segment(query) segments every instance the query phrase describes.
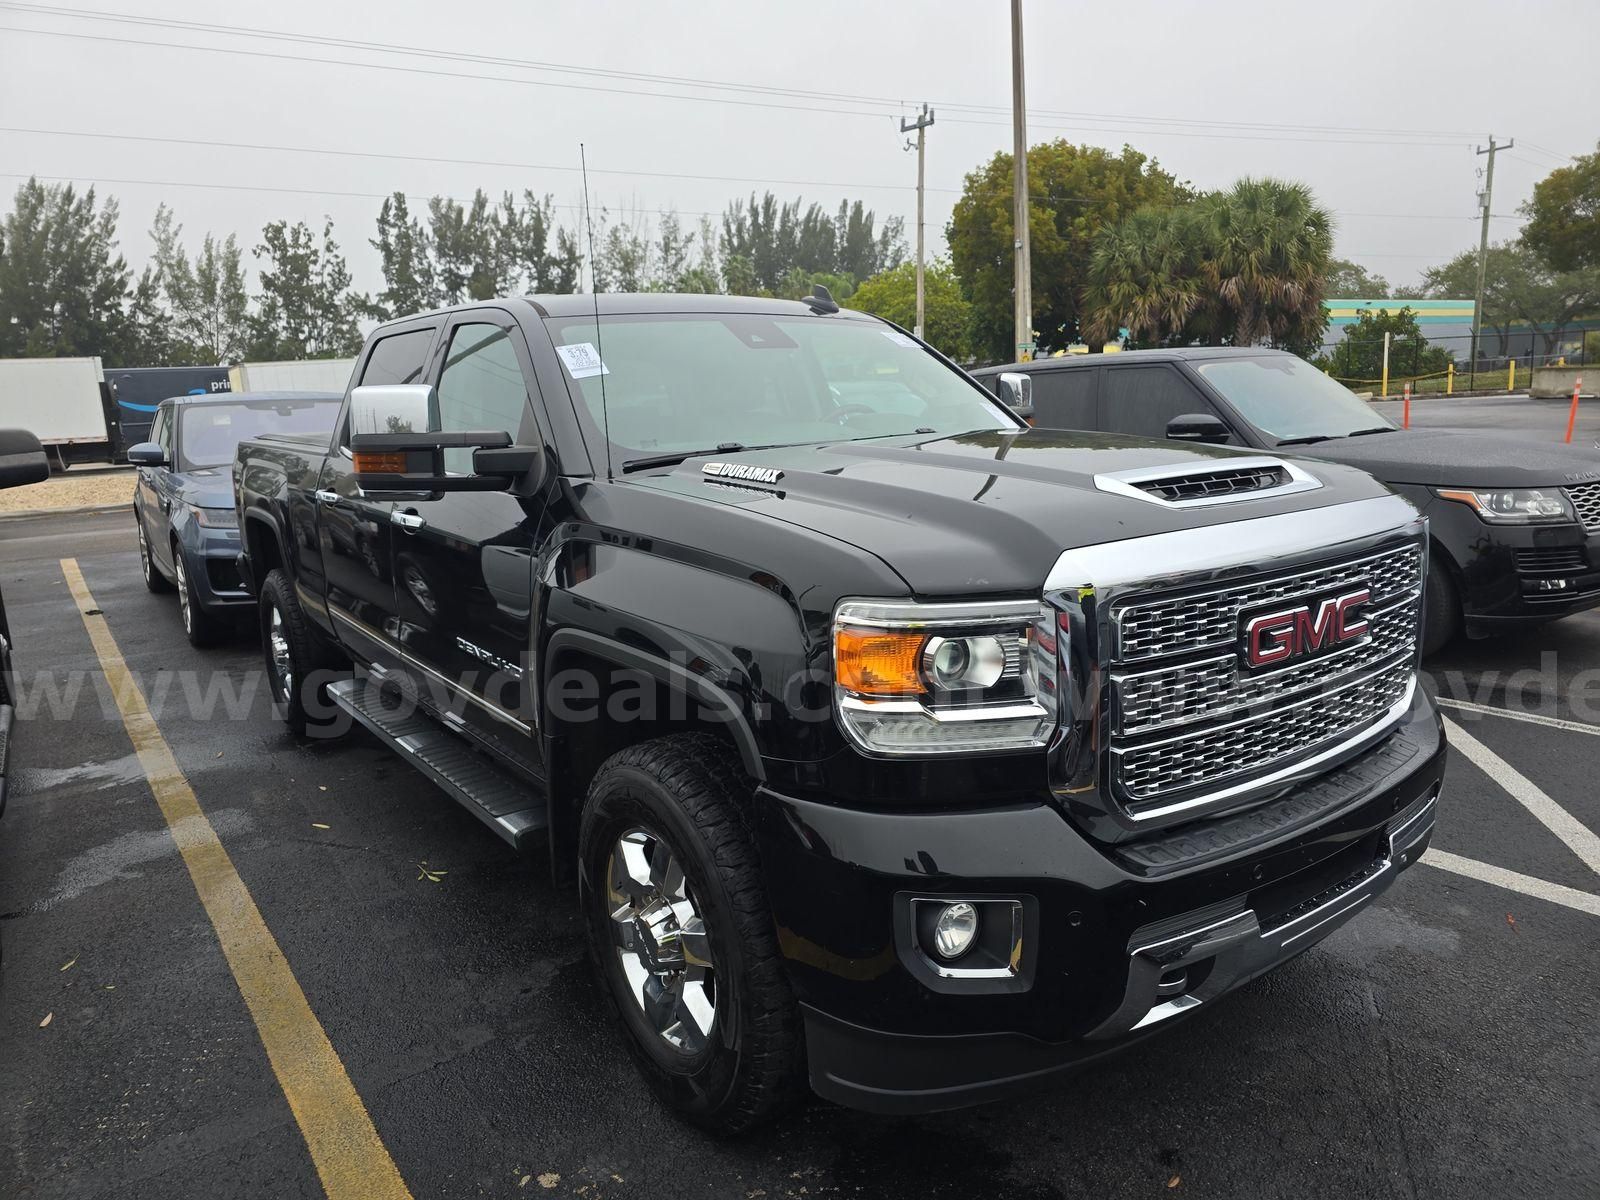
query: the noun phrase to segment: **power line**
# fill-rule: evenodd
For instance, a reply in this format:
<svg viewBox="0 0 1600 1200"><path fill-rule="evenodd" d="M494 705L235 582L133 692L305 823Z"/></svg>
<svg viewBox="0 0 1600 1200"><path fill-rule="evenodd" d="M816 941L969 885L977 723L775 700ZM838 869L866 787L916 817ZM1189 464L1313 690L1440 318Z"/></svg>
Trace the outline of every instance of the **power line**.
<svg viewBox="0 0 1600 1200"><path fill-rule="evenodd" d="M906 105L904 98L813 90L685 76L674 76L389 43L141 15L2 0L0 8L21 13L207 33L212 35L282 41L448 61L465 62L681 87L689 87L833 102L843 101L872 105ZM1200 121L1192 118L1148 116L1042 109L1029 113L1033 119L1055 118L1072 122L1109 121L1263 130L1277 129L1303 133L1364 133L1406 136L1461 138L1476 136L1471 131L1406 129L1252 121ZM991 114L1009 118L1009 106L942 100L936 102L953 111Z"/></svg>
<svg viewBox="0 0 1600 1200"><path fill-rule="evenodd" d="M447 78L609 94L788 111L885 119L888 114L864 109L776 103L772 101L696 95L492 75L357 60L308 56L223 46L214 46L0 25L0 31L94 42L232 55L277 61L298 62ZM1098 125L1075 119L1065 121L1029 115L1031 123L1045 128L1145 136L1237 140L1286 141L1307 144L1339 143L1359 145L1417 147L1452 147L1456 141L1320 136L1301 131L1280 133L1208 132L1174 128L1144 128L1121 125ZM341 46L340 41L296 35L265 35L308 45ZM947 118L956 123L981 126L1008 127L1010 122L972 117ZM425 57L445 58L441 53L408 49L403 52ZM737 86L708 81L703 84L674 84L728 89ZM29 12L25 6L0 2L0 9ZM458 55L448 61L487 61ZM843 97L828 97L848 103L866 103ZM380 49L380 43L369 46L387 54L401 51ZM359 49L368 47L349 42L341 44ZM873 103L904 103L885 99ZM1169 118L1148 118L1152 121L1177 120ZM1100 118L1132 121L1139 118ZM968 111L986 111L970 105ZM183 26L168 22L163 27Z"/></svg>

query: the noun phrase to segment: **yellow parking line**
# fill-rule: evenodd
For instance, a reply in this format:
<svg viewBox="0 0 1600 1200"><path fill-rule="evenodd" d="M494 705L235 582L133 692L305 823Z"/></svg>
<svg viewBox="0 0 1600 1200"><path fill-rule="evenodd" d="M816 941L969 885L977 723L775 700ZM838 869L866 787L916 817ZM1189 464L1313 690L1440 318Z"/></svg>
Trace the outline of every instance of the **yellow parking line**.
<svg viewBox="0 0 1600 1200"><path fill-rule="evenodd" d="M337 1054L311 1008L286 959L178 765L85 582L75 558L60 560L64 577L79 610L139 760L204 907L330 1200L409 1200L410 1194Z"/></svg>

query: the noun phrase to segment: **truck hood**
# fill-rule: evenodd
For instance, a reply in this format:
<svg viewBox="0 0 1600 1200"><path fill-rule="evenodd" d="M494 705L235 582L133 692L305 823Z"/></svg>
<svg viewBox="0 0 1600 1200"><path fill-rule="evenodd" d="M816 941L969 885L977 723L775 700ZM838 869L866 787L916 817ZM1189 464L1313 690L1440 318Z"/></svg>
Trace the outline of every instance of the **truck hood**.
<svg viewBox="0 0 1600 1200"><path fill-rule="evenodd" d="M1064 549L1305 510L1387 495L1387 489L1360 471L1330 463L1300 463L1322 486L1312 489L1196 508L1177 508L1153 498L1104 490L1095 477L1132 469L1170 467L1174 474L1225 465L1228 459L1259 456L1211 446L1186 446L1115 435L1039 429L1024 431L986 431L949 437L854 441L695 457L662 474L633 477L631 483L709 503L736 506L760 518L800 526L866 550L894 568L918 596L1034 592ZM704 468L710 461L782 472L776 481L708 475ZM1315 519L1306 520L1307 544L1317 539Z"/></svg>
<svg viewBox="0 0 1600 1200"><path fill-rule="evenodd" d="M1411 429L1284 448L1285 453L1357 466L1387 483L1463 487L1551 487L1600 479L1600 454L1558 444L1551 446L1448 429Z"/></svg>
<svg viewBox="0 0 1600 1200"><path fill-rule="evenodd" d="M192 506L211 508L233 508L235 504L231 476L228 468L208 468L174 474L174 482L178 499Z"/></svg>

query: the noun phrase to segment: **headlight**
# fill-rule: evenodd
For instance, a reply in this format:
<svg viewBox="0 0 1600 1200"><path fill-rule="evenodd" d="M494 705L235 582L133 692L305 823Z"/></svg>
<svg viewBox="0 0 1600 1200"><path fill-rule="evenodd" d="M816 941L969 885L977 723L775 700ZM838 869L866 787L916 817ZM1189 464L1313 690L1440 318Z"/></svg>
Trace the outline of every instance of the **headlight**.
<svg viewBox="0 0 1600 1200"><path fill-rule="evenodd" d="M211 508L201 508L195 510L196 518L200 525L213 528L237 528L237 512L233 509Z"/></svg>
<svg viewBox="0 0 1600 1200"><path fill-rule="evenodd" d="M1570 502L1559 488L1525 489L1527 488L1481 490L1453 489L1436 489L1436 494L1442 498L1467 504L1474 509L1483 520L1493 523L1521 524L1563 522L1575 522L1577 518Z"/></svg>
<svg viewBox="0 0 1600 1200"><path fill-rule="evenodd" d="M834 621L835 700L840 722L847 735L865 750L881 754L916 756L1032 748L1046 745L1055 725L1056 665L1054 612L1035 601L938 604L849 600L838 607Z"/></svg>

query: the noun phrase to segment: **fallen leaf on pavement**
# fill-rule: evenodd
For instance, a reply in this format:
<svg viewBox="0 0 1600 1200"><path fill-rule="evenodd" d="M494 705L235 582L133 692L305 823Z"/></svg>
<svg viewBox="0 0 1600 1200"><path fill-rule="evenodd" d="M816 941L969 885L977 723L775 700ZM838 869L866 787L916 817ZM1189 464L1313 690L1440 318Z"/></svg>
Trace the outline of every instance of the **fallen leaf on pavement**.
<svg viewBox="0 0 1600 1200"><path fill-rule="evenodd" d="M1166 1188L1173 1189L1179 1186L1181 1182L1181 1176L1175 1175L1167 1182Z"/></svg>
<svg viewBox="0 0 1600 1200"><path fill-rule="evenodd" d="M53 1019L53 1011L45 1016L39 1025L42 1028L49 1026Z"/></svg>
<svg viewBox="0 0 1600 1200"><path fill-rule="evenodd" d="M532 1179L532 1175L523 1175L519 1181L518 1188L525 1188Z"/></svg>
<svg viewBox="0 0 1600 1200"><path fill-rule="evenodd" d="M59 970L64 972L74 966L77 961L77 957L75 957L62 966Z"/></svg>
<svg viewBox="0 0 1600 1200"><path fill-rule="evenodd" d="M549 1172L539 1174L537 1180L542 1187L548 1189L553 1189L559 1185L560 1181L559 1173Z"/></svg>
<svg viewBox="0 0 1600 1200"><path fill-rule="evenodd" d="M448 872L440 869L430 868L425 859L417 864L419 868L418 880L426 879L434 883L439 883Z"/></svg>
<svg viewBox="0 0 1600 1200"><path fill-rule="evenodd" d="M1506 920L1512 931L1520 933L1515 918L1511 913L1506 913Z"/></svg>
<svg viewBox="0 0 1600 1200"><path fill-rule="evenodd" d="M317 822L313 822L311 827L319 829L326 830L332 828L328 824Z"/></svg>

